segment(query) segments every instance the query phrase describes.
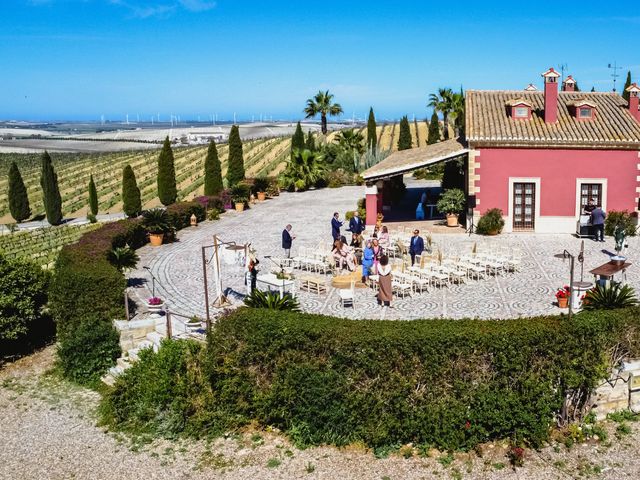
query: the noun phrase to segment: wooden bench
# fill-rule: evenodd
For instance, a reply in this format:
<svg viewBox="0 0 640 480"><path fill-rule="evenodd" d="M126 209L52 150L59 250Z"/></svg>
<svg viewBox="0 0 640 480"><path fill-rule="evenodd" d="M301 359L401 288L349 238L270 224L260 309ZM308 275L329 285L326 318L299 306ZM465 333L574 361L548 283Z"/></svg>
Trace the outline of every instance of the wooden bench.
<svg viewBox="0 0 640 480"><path fill-rule="evenodd" d="M299 277L300 283L300 289L306 290L312 293L323 294L327 292L327 286L325 277L320 275L305 275Z"/></svg>

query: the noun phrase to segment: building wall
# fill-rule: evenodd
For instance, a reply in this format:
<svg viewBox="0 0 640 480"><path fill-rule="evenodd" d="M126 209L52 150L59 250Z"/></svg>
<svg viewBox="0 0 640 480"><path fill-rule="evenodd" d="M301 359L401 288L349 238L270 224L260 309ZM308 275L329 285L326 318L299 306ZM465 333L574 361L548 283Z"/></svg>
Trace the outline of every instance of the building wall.
<svg viewBox="0 0 640 480"><path fill-rule="evenodd" d="M501 208L505 215L505 231L511 231L512 185L514 181L529 181L536 184L536 232L575 232L579 211L579 183L603 183L603 208L608 211L619 210L638 211L640 151L549 149L482 148L474 151L474 161L469 166L473 175L477 205L476 214L481 214L491 208Z"/></svg>

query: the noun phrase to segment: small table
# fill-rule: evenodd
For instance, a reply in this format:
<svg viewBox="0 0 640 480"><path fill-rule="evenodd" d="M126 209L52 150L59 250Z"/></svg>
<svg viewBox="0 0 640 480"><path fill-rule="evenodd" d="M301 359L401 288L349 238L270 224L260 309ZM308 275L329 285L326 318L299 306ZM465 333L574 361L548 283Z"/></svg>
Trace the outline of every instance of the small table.
<svg viewBox="0 0 640 480"><path fill-rule="evenodd" d="M632 265L631 263L627 262L621 264L613 261L610 261L590 271L596 278L595 283L603 285L602 284L606 285L613 280L615 274L620 273L623 279L623 282L626 282L626 269Z"/></svg>
<svg viewBox="0 0 640 480"><path fill-rule="evenodd" d="M294 280L278 279L276 275L269 273L270 274L258 275L256 281L257 287L259 283L262 287L266 287L267 291L278 290L280 295L280 299L284 297L284 293L288 290L292 297L296 298L295 285Z"/></svg>

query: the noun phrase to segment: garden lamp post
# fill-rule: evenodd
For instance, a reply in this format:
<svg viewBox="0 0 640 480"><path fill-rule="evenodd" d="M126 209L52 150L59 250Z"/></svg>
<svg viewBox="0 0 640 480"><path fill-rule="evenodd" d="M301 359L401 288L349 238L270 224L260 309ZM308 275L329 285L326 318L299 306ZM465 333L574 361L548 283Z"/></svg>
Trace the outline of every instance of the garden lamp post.
<svg viewBox="0 0 640 480"><path fill-rule="evenodd" d="M555 253L554 257L563 259L569 258L570 262L570 281L569 286L568 319L571 320L572 316L573 291L574 270L575 260L575 256L570 253L565 249L562 253L556 254Z"/></svg>
<svg viewBox="0 0 640 480"><path fill-rule="evenodd" d="M148 271L152 279L152 297L155 297L155 278L151 271L150 267L146 266L143 267L143 268Z"/></svg>

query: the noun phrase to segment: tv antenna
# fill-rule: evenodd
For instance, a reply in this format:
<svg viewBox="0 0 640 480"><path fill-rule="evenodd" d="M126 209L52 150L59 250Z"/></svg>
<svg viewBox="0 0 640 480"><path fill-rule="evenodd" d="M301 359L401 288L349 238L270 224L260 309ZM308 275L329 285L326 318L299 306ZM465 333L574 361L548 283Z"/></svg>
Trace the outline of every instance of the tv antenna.
<svg viewBox="0 0 640 480"><path fill-rule="evenodd" d="M568 64L566 63L561 63L558 68L561 72L561 86L564 81L564 77L565 73L568 69Z"/></svg>
<svg viewBox="0 0 640 480"><path fill-rule="evenodd" d="M614 61L613 66L610 62L607 67L612 70L611 76L613 79L613 92L616 92L616 78L620 76L617 71L622 69L622 67L618 66L617 67L617 62Z"/></svg>

